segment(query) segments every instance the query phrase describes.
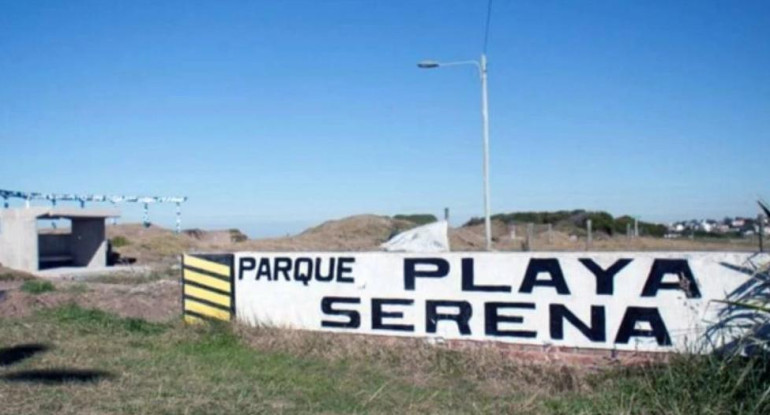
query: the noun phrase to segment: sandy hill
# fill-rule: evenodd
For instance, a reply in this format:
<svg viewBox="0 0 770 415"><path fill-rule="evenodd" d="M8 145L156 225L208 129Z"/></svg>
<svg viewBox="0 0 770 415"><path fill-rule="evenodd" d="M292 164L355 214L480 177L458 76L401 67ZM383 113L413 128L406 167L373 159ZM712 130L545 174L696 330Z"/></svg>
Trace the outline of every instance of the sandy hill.
<svg viewBox="0 0 770 415"><path fill-rule="evenodd" d="M112 241L114 249L124 257L135 258L141 262L156 262L176 256L183 252L218 252L255 250L260 251L355 251L378 250L380 244L388 240L392 235L415 226L412 222L374 215L358 215L336 220L328 221L294 236L251 240L236 229L207 231L198 229L186 230L179 234L167 229L154 226L146 228L139 224L124 224L108 226L107 231L108 238Z"/></svg>
<svg viewBox="0 0 770 415"><path fill-rule="evenodd" d="M397 233L416 226L414 222L375 215L356 215L337 220L328 221L306 230L298 235L278 238L250 239L236 229L209 231L194 229L177 234L170 230L154 226L146 228L139 224L127 224L108 226L108 235L115 249L122 257L135 258L138 263L176 263L179 254L186 252L280 251L379 251L379 245ZM647 237L632 239L621 236L611 236L596 232L591 249L603 251L614 250L754 250L756 245L747 240L727 240L715 241L682 239L678 240ZM585 235L554 226L549 233L543 225L534 227L529 249L536 251L578 251L587 249ZM500 220L493 220L492 232L495 251L521 251L526 249L526 225L518 225L513 233L511 226ZM453 251L475 251L485 249L484 228L483 223L449 229L450 246Z"/></svg>

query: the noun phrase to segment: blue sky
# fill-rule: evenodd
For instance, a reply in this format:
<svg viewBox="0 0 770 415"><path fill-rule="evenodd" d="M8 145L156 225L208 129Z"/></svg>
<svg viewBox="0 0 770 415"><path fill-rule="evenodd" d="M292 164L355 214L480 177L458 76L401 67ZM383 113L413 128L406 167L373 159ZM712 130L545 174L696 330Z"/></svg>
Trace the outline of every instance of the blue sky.
<svg viewBox="0 0 770 415"><path fill-rule="evenodd" d="M257 236L292 233L319 221L361 213L440 212L450 206L455 225L482 212L480 93L478 78L471 66L421 70L414 65L420 59L460 60L477 58L482 49L486 1L316 1L0 1L0 188L48 192L185 195L184 227L240 227ZM755 197L770 197L770 7L769 1L494 1L488 49L490 98L492 207L494 212L519 210L600 209L656 221L756 214ZM173 206L152 208L151 220L173 226ZM140 221L141 210L127 205L124 221Z"/></svg>

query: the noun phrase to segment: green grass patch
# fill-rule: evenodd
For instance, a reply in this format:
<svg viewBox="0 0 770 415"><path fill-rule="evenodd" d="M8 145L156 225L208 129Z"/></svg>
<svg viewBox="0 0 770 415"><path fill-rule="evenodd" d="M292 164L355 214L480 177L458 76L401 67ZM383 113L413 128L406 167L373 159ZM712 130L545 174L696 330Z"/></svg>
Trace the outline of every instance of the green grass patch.
<svg viewBox="0 0 770 415"><path fill-rule="evenodd" d="M76 304L72 303L58 308L43 310L39 312L41 316L47 319L85 331L100 331L117 332L122 331L148 335L159 334L165 331L169 327L164 324L154 323L135 318L123 318L111 313L96 309L83 308Z"/></svg>
<svg viewBox="0 0 770 415"><path fill-rule="evenodd" d="M49 281L41 280L27 280L21 285L20 290L24 292L37 295L48 292L52 292L56 290L54 284Z"/></svg>
<svg viewBox="0 0 770 415"><path fill-rule="evenodd" d="M130 245L131 242L126 238L122 236L116 236L110 239L111 244L114 248L118 248Z"/></svg>

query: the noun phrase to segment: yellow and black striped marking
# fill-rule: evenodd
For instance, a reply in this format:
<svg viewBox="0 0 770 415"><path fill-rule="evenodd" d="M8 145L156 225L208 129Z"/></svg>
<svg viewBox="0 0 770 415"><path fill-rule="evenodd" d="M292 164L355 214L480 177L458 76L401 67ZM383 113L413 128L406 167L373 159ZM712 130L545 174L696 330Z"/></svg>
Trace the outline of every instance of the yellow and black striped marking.
<svg viewBox="0 0 770 415"><path fill-rule="evenodd" d="M198 254L192 255L184 254L183 259L183 272L182 279L184 320L189 323L198 323L208 320L218 320L229 321L234 316L235 302L233 283L233 255L229 254L209 255Z"/></svg>

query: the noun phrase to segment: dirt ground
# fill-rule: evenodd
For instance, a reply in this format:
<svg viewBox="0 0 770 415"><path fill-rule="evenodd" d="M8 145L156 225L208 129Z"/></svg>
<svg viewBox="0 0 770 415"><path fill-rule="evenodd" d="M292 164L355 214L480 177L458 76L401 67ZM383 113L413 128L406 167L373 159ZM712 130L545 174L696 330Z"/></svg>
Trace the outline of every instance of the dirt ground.
<svg viewBox="0 0 770 415"><path fill-rule="evenodd" d="M26 292L22 289L24 281L0 281L0 316L7 318L26 317L39 310L75 303L85 308L95 308L115 313L123 317L139 318L154 322L164 322L176 318L180 313L181 287L176 279L161 279L156 281L137 284L103 283L95 282L53 281L55 290L38 294Z"/></svg>

